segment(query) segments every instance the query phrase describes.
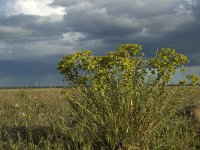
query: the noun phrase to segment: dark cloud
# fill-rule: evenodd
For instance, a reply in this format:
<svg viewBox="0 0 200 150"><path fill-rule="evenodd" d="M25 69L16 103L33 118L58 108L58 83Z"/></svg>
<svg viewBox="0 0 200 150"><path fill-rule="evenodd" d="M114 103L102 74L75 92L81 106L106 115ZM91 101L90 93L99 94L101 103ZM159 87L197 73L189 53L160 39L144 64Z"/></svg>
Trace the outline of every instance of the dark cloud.
<svg viewBox="0 0 200 150"><path fill-rule="evenodd" d="M66 14L62 19L58 19L56 15L47 16L25 15L20 14L7 16L5 12L0 13L0 61L1 77L20 77L33 75L44 76L48 74L56 74L56 65L59 60L64 54L68 54L80 49L92 49L95 55L102 55L113 49L121 43L138 43L142 45L147 57L151 57L155 55L156 50L162 47L168 47L177 49L181 53L186 54L190 60L190 66L199 66L200 48L199 44L200 34L200 1L196 0L189 1L185 0L137 0L133 1L129 0L112 0L108 1L104 0L56 0L50 6L55 7L60 6L65 7Z"/></svg>
<svg viewBox="0 0 200 150"><path fill-rule="evenodd" d="M57 58L58 56L57 57L53 57L42 59L23 60L21 62L20 60L14 61L10 60L9 62L8 60L0 61L0 70L4 70L3 71L3 72L1 71L0 76L6 76L13 75L18 76L29 75L33 75L35 74L39 76L41 75L50 74L54 74L56 70L56 65L60 58Z"/></svg>
<svg viewBox="0 0 200 150"><path fill-rule="evenodd" d="M200 1L198 0L191 0L192 4L192 9L194 14L196 18L200 21Z"/></svg>
<svg viewBox="0 0 200 150"><path fill-rule="evenodd" d="M5 17L7 18L0 19L0 39L2 40L9 41L14 42L12 41L20 42L35 41L48 40L52 40L62 38L62 33L64 33L69 31L65 25L61 21L55 22L51 22L51 20L47 17L34 16L22 15L14 15L16 16ZM5 30L4 31L2 34L1 28ZM6 27L8 31L5 31Z"/></svg>
<svg viewBox="0 0 200 150"><path fill-rule="evenodd" d="M67 3L63 1L57 2L70 8L69 9L65 18L66 25L74 30L85 34L87 39L102 39L102 43L107 45L107 48L116 46L117 44L129 42L132 43L138 43L142 44L147 55L152 56L155 52L157 48L166 47L176 48L179 52L183 53L189 57L191 61L190 65L200 65L193 59L192 55L200 52L199 42L198 44L199 34L200 30L198 20L193 17L193 16L197 17L198 11L199 3L197 0L190 8L188 2L183 0L170 1L161 1L159 2L155 0L145 1L138 1L135 3L129 0L127 0L122 3L119 1L99 2L95 2L99 4L97 5L94 3L86 2L81 5L77 5L73 4L73 7Z"/></svg>
<svg viewBox="0 0 200 150"><path fill-rule="evenodd" d="M178 28L180 29L174 32L166 33L164 37L163 38L159 40L158 46L161 47L168 47L176 49L179 52L184 54L189 57L190 62L188 65L192 66L196 66L200 65L200 62L198 58L193 56L199 56L200 52L199 42L198 42L200 38L200 23L196 21L191 24L184 25Z"/></svg>

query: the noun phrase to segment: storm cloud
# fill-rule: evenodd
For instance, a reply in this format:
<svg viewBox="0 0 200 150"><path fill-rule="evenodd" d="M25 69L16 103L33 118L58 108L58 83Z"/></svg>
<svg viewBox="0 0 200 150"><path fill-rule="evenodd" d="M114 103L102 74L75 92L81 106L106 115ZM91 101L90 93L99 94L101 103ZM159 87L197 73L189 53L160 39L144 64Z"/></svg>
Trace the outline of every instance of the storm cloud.
<svg viewBox="0 0 200 150"><path fill-rule="evenodd" d="M124 0L123 2L119 0L77 0L40 0L42 1L32 0L27 1L21 0L2 0L0 3L0 57L1 66L0 82L4 87L11 77L13 82L8 84L8 86L15 84L15 80L21 81L25 76L29 77L34 76L31 80L30 84L39 82L47 76L53 77L52 82L56 84L62 83L57 81L61 79L56 70L56 64L63 55L71 53L80 49L91 49L95 55L102 55L113 49L121 43L137 43L141 44L147 57L151 57L155 55L156 50L163 47L175 48L179 52L188 56L190 60L189 66L194 66L198 67L200 64L200 46L199 42L200 36L200 1L196 0ZM25 85L28 86L29 82L28 77ZM50 84L45 81L43 85ZM19 87L21 83L16 83ZM24 85L22 81L21 87Z"/></svg>

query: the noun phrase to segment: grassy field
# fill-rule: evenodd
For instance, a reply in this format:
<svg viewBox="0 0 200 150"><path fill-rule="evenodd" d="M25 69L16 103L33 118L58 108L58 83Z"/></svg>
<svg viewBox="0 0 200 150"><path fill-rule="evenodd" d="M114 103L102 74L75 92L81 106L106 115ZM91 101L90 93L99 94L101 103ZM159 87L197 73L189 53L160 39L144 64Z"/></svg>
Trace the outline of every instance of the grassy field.
<svg viewBox="0 0 200 150"><path fill-rule="evenodd" d="M66 140L64 124L66 120L67 112L66 105L66 101L62 98L61 91L63 89L49 88L43 89L1 89L0 92L0 132L1 130L0 139L0 149L64 149L64 145Z"/></svg>
<svg viewBox="0 0 200 150"><path fill-rule="evenodd" d="M66 99L61 93L62 89L60 88L45 88L41 89L1 89L0 92L0 149L10 150L15 149L21 150L26 149L30 150L33 149L68 149L69 144L73 145L74 144L69 142L72 141L68 135L68 131L66 127L66 123L68 120L68 109ZM199 102L200 98L200 87L193 89L193 94L190 96L192 100L191 103ZM69 94L72 91L68 90Z"/></svg>

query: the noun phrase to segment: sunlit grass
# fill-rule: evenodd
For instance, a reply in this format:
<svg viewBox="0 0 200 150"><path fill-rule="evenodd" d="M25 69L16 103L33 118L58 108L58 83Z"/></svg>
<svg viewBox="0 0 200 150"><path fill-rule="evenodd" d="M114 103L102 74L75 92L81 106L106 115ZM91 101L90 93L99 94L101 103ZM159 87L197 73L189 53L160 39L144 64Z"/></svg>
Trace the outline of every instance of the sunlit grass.
<svg viewBox="0 0 200 150"><path fill-rule="evenodd" d="M0 96L0 149L33 149L37 150L50 149L78 149L82 147L80 139L73 139L72 132L74 132L74 127L78 129L75 130L81 130L80 126L74 125L79 122L69 114L72 112L69 109L66 97L62 94L62 89L50 88L44 89L0 89ZM135 130L135 136L142 138L137 141L141 145L140 141L146 141L148 146L148 140L144 140L145 138L149 138L151 144L157 143L161 143L172 146L167 148L177 149L176 145L185 145L184 149L193 146L193 149L197 149L200 144L198 137L199 128L197 123L193 132L190 128L191 124L186 117L178 117L173 119L171 123L167 122L161 132L160 137L143 137L136 134L144 133L138 130ZM150 112L149 117L145 116L139 116L144 118L141 120L141 128L136 127L137 129L150 131L147 124L149 122L153 124L154 120L144 120L150 117L155 118L151 115L156 111L153 106ZM193 88L193 94L189 96L190 100L188 104L198 103L200 95L199 92L200 88L198 87ZM83 96L73 90L68 90L65 95L70 95L76 98L76 100L81 101L85 99ZM105 129L102 128L102 133L111 133L104 130L111 130L114 126L111 124L105 124L109 128ZM139 149L139 144L134 146L128 145L129 149ZM167 147L160 145L156 147L152 147L152 149L162 149ZM92 133L95 126L88 126ZM88 144L85 148L91 148ZM163 139L165 139L166 143L163 143ZM172 87L176 89L180 87ZM130 139L133 135L129 135ZM169 86L169 91L172 89ZM101 132L99 136L102 136ZM109 123L109 119L108 122L103 123ZM118 116L119 120L120 116ZM167 130L172 129L174 130Z"/></svg>
<svg viewBox="0 0 200 150"><path fill-rule="evenodd" d="M65 122L67 119L67 107L66 102L63 98L61 94L61 89L54 89L49 88L45 89L12 89L0 90L0 128L1 132L0 139L0 148L3 149L50 149L63 149L66 142L65 129Z"/></svg>

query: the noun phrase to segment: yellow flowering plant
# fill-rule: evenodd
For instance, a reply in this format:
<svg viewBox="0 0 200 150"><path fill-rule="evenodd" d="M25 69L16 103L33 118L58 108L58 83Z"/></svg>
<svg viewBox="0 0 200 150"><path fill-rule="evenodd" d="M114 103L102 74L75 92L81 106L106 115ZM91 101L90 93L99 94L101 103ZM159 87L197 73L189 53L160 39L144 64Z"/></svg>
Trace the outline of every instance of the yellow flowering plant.
<svg viewBox="0 0 200 150"><path fill-rule="evenodd" d="M138 44L122 44L113 51L109 51L107 55L103 56L93 56L91 50L79 51L63 57L58 64L57 68L59 72L65 76L65 78L70 84L75 86L75 91L79 91L81 96L77 97L73 95L68 97L68 101L71 114L71 120L73 128L69 132L72 138L79 142L78 149L81 144L83 149L130 149L133 147L143 149L152 149L152 147L158 147L162 149L170 149L174 145L179 149L185 148L185 144L189 142L185 133L177 133L178 124L174 121L177 108L184 102L189 99L183 89L179 90L178 88L171 90L166 88L172 76L179 67L184 68L184 64L190 62L185 55L177 53L175 49L163 48L157 52L155 57L148 59L144 59L144 54L141 52L142 46ZM184 141L176 144L176 140L168 139L173 135L173 139L180 138ZM197 79L193 76L190 76L196 84ZM181 81L180 82L183 86L185 83ZM146 68L150 68L150 71Z"/></svg>

